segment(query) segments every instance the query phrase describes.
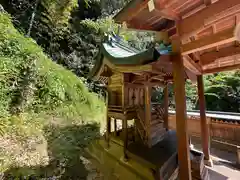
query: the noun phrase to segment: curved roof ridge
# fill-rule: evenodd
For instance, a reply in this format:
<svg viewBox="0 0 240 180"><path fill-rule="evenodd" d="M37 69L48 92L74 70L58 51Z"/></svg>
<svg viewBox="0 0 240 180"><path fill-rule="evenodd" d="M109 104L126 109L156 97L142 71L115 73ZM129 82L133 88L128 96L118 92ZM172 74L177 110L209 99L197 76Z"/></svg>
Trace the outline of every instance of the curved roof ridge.
<svg viewBox="0 0 240 180"><path fill-rule="evenodd" d="M120 48L132 53L136 53L136 54L141 52L143 52L139 50L133 47L132 47L125 42L123 41L121 37L112 33L112 35L107 35L107 39L106 37L104 43L109 43L107 44L118 46Z"/></svg>

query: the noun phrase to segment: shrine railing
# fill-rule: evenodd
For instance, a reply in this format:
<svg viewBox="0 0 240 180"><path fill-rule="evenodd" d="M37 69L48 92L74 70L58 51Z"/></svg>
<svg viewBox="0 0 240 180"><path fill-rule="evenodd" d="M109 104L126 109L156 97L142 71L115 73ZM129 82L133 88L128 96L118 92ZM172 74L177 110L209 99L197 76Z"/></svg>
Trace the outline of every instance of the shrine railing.
<svg viewBox="0 0 240 180"><path fill-rule="evenodd" d="M135 121L137 130L142 140L146 145L147 143L147 127L145 123L145 117L144 106L137 106L136 110L137 114L138 120Z"/></svg>

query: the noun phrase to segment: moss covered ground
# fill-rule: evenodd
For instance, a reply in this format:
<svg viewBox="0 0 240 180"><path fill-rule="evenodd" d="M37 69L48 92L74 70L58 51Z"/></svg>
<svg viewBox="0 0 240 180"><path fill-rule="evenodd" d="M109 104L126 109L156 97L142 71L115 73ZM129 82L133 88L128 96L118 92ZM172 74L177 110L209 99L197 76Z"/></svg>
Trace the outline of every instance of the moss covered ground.
<svg viewBox="0 0 240 180"><path fill-rule="evenodd" d="M80 157L83 155L83 148L93 139L97 138L100 134L102 121L104 118L104 102L98 98L96 94L89 92L80 78L76 76L71 72L58 65L46 56L40 47L30 38L26 37L15 29L11 22L11 18L6 13L0 12L0 172L4 172L5 179L12 177L28 176L37 177L37 179L55 177L55 179L85 179L87 172Z"/></svg>

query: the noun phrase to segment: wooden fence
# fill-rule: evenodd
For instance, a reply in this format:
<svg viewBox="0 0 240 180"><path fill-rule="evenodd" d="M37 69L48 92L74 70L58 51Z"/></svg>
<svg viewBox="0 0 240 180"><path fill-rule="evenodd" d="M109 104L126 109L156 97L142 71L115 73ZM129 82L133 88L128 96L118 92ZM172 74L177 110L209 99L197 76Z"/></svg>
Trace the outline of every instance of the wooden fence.
<svg viewBox="0 0 240 180"><path fill-rule="evenodd" d="M228 116L228 119L223 119L225 118L223 114L221 119L207 116L207 120L209 124L210 130L211 139L229 143L236 145L240 145L240 121L235 118L230 120L231 116ZM191 136L201 137L200 117L196 115L192 116L188 116L188 130ZM175 114L169 114L169 128L172 129L176 129L176 119Z"/></svg>

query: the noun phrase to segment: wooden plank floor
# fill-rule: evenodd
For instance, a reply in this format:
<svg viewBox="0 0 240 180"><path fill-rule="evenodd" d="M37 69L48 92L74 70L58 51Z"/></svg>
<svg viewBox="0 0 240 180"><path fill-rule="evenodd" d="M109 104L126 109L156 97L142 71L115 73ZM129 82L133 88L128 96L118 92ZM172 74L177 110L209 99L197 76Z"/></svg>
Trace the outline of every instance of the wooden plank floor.
<svg viewBox="0 0 240 180"><path fill-rule="evenodd" d="M134 142L128 145L128 152L129 152L139 157L140 157L149 163L157 167L159 167L163 166L166 161L176 153L177 149L177 143L176 132L174 131L168 131L165 138L161 141L155 145L151 148L149 148L140 143L136 142Z"/></svg>

